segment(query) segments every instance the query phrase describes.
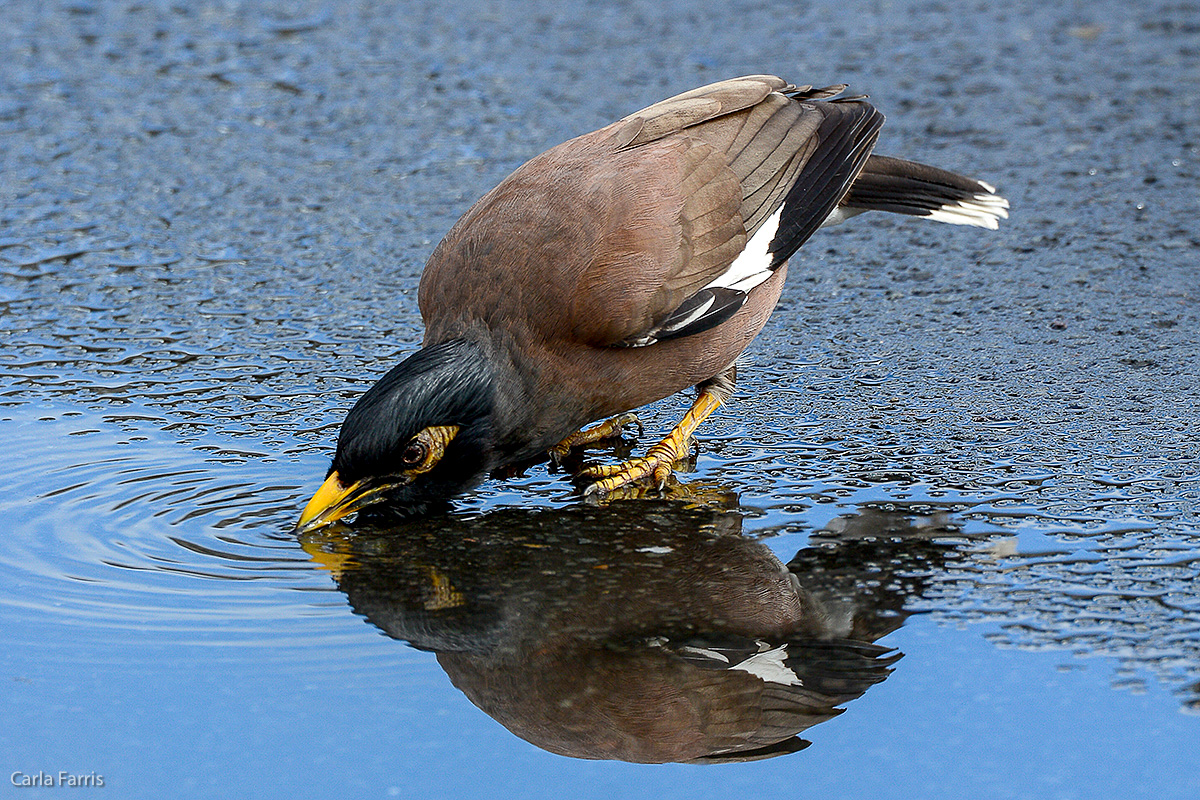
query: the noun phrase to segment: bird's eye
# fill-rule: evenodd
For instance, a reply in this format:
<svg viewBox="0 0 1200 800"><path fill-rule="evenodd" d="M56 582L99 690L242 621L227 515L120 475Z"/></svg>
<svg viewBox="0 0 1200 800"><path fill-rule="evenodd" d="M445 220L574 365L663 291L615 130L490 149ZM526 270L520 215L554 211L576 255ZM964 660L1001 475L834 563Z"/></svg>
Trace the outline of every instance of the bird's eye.
<svg viewBox="0 0 1200 800"><path fill-rule="evenodd" d="M415 440L408 444L401 455L401 461L408 466L415 466L419 465L425 460L428 451L425 444L419 441Z"/></svg>
<svg viewBox="0 0 1200 800"><path fill-rule="evenodd" d="M446 448L459 431L459 426L432 426L423 429L406 444L399 457L404 472L411 477L425 473L435 468L445 454Z"/></svg>

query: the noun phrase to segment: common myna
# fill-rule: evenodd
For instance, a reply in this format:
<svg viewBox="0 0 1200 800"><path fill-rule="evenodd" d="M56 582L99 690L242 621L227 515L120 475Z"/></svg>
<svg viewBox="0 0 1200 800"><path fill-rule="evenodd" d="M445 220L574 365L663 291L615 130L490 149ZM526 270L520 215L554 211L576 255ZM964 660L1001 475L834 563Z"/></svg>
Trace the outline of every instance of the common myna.
<svg viewBox="0 0 1200 800"><path fill-rule="evenodd" d="M474 485L488 473L618 433L632 410L695 385L699 395L681 422L641 459L583 470L590 492L604 493L647 477L663 484L697 426L728 398L734 384L736 359L763 327L781 294L788 259L816 229L871 209L995 229L1009 204L988 184L921 164L870 154L885 117L863 98L838 96L845 87L794 86L775 76L750 76L705 86L671 98L553 148L524 164L473 205L433 251L419 285L419 305L426 327L423 345L363 395L345 419L326 481L303 512L297 528L307 531L384 501L401 513L419 513ZM582 432L582 426L608 417L610 422Z"/></svg>
<svg viewBox="0 0 1200 800"><path fill-rule="evenodd" d="M741 535L741 513L686 503L651 500L639 503L558 509L503 508L483 515L357 526L352 536L333 526L301 535L303 549L328 568L354 610L390 636L432 652L455 686L481 709L524 740L561 755L642 762L751 760L793 752L807 745L797 734L842 712L842 707L887 678L900 654L874 641L899 627L908 613L905 608L940 562L933 545L909 539L900 515L869 517L864 526L879 531L878 539L841 548L836 538L800 551L787 567L761 540Z"/></svg>

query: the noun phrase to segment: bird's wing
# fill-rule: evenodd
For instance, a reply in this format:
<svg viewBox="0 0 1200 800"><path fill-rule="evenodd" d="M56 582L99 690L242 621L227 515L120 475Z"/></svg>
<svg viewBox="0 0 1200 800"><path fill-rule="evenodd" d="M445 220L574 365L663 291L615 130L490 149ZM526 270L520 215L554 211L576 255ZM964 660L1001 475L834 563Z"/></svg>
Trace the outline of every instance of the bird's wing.
<svg viewBox="0 0 1200 800"><path fill-rule="evenodd" d="M640 229L657 237L654 261L629 258L648 251L617 247L604 248L582 277L577 302L586 302L594 311L576 317L600 322L593 330L575 332L593 343L639 345L704 332L729 318L741 307L750 291L768 278L818 228L841 199L869 155L883 116L861 99L833 100L843 87L794 87L773 76L751 76L710 85L657 103L611 126L615 160L652 165L653 172L641 181L654 193L612 227L637 245ZM607 308L617 312L601 318L594 310Z"/></svg>
<svg viewBox="0 0 1200 800"><path fill-rule="evenodd" d="M871 151L883 116L862 99L835 99L842 87L794 87L773 76L751 76L702 87L653 105L604 128L559 145L522 166L468 211L433 253L422 279L420 301L427 325L427 340L452 334L474 318L512 330L516 320L532 336L603 346L637 346L703 332L730 318L751 291L788 259L836 207Z"/></svg>

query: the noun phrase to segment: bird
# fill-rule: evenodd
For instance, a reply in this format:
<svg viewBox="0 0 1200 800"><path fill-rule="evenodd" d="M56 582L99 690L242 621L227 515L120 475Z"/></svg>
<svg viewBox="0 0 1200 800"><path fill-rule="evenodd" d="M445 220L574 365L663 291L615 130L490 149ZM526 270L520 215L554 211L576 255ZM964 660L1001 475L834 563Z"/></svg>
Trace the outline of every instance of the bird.
<svg viewBox="0 0 1200 800"><path fill-rule="evenodd" d="M302 549L329 573L355 613L392 638L433 654L451 682L475 705L523 740L559 755L650 763L706 763L755 760L793 753L809 744L799 734L842 713L846 706L889 677L902 654L876 641L900 627L937 562L932 543L911 537L913 527L902 513L871 512L850 522L857 530L887 535L842 543L836 530L819 546L802 548L787 566L762 540L745 534L735 495L732 504L709 505L652 498L635 504L575 505L562 508L506 507L479 514L403 521L373 520L346 536L334 526L299 536Z"/></svg>
<svg viewBox="0 0 1200 800"><path fill-rule="evenodd" d="M425 329L422 345L364 393L344 419L327 477L299 517L297 531L317 529L369 508L407 517L432 513L494 473L616 436L634 421L633 410L695 386L696 398L677 426L639 458L587 467L575 477L589 483L585 493L602 496L639 481L663 486L698 426L730 397L735 385L737 359L766 324L783 290L788 260L817 229L873 209L994 230L1010 205L990 184L931 166L872 153L885 117L866 97L845 95L846 85L798 86L770 74L724 80L677 95L558 145L524 163L469 208L434 249L419 280L418 303Z"/></svg>

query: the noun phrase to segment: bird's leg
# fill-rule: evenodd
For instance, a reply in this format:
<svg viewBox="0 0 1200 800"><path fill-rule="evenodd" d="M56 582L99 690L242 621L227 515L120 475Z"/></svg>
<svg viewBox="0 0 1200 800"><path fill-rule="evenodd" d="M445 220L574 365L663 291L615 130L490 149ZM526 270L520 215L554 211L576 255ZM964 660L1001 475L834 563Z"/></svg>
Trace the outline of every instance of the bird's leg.
<svg viewBox="0 0 1200 800"><path fill-rule="evenodd" d="M549 450L550 458L555 465L560 464L573 448L621 437L626 426L636 425L640 435L643 431L642 425L636 414L630 412L626 412L590 428L580 430L568 436Z"/></svg>
<svg viewBox="0 0 1200 800"><path fill-rule="evenodd" d="M686 454L689 440L701 423L726 401L732 392L736 375L735 367L731 366L721 373L697 386L697 398L683 418L664 439L650 448L644 457L635 458L619 464L589 467L579 473L580 477L596 480L585 489L585 495L605 495L618 488L649 476L660 489L664 487L678 460Z"/></svg>

